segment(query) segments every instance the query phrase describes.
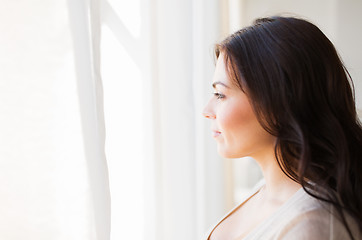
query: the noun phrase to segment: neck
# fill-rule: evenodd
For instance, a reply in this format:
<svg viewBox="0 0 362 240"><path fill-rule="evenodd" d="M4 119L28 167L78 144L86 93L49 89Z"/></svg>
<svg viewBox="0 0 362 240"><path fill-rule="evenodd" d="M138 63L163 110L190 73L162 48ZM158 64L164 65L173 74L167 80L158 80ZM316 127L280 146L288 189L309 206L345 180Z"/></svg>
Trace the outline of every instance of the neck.
<svg viewBox="0 0 362 240"><path fill-rule="evenodd" d="M260 158L255 158L261 168L265 181L265 187L262 189L265 200L272 202L279 203L283 203L287 200L297 191L301 188L300 184L295 182L285 175L279 166L276 159L273 153L271 156L269 153L268 157Z"/></svg>

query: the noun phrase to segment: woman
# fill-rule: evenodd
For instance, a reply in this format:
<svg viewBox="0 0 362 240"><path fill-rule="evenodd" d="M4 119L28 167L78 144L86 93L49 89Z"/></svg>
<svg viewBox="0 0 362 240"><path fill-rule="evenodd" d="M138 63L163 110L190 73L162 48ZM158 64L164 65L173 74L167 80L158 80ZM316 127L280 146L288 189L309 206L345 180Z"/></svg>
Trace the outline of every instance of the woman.
<svg viewBox="0 0 362 240"><path fill-rule="evenodd" d="M228 158L253 157L260 166L265 180L258 184L247 199L228 214L214 227L208 237L209 240L251 239L361 239L362 219L362 129L356 113L352 84L350 76L339 58L334 46L316 26L302 19L278 16L256 20L254 24L233 34L216 46L217 62L213 82L215 92L204 110L204 116L211 120L213 135L217 143L219 155Z"/></svg>

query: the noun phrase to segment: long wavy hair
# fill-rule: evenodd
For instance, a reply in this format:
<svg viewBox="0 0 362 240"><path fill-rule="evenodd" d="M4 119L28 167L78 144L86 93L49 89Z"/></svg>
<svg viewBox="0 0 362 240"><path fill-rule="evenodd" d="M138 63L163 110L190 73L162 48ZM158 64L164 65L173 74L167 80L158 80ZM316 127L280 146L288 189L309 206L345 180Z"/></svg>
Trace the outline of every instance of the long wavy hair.
<svg viewBox="0 0 362 240"><path fill-rule="evenodd" d="M316 198L332 204L337 211L339 218L346 228L351 238L354 239L345 217L346 211L357 223L361 231L362 227L362 128L356 112L352 79L342 62L333 45L320 29L308 21L292 17L275 16L256 20L253 25L242 29L231 35L215 47L216 58L223 53L227 67L228 75L237 86L248 95L254 111L260 123L266 131L277 137L275 153L279 166L288 177L301 184L307 193Z"/></svg>

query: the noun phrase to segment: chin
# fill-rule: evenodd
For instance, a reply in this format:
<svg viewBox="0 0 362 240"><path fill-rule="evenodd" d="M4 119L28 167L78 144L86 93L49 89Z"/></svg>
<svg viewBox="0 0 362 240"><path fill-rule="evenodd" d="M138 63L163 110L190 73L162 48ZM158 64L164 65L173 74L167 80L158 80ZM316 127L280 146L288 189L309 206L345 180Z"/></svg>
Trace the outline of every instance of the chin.
<svg viewBox="0 0 362 240"><path fill-rule="evenodd" d="M238 152L233 152L229 151L226 149L224 149L218 148L218 153L221 157L229 159L233 159L240 158L248 156L243 154L239 153L241 152L236 153Z"/></svg>

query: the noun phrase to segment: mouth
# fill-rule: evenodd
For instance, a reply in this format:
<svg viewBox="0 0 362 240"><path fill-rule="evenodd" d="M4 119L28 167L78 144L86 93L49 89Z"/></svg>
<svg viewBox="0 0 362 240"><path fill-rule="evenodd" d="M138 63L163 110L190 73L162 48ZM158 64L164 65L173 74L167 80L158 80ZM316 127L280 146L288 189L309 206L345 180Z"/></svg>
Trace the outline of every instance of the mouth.
<svg viewBox="0 0 362 240"><path fill-rule="evenodd" d="M212 131L212 135L214 138L218 137L221 133L222 132L216 131Z"/></svg>

